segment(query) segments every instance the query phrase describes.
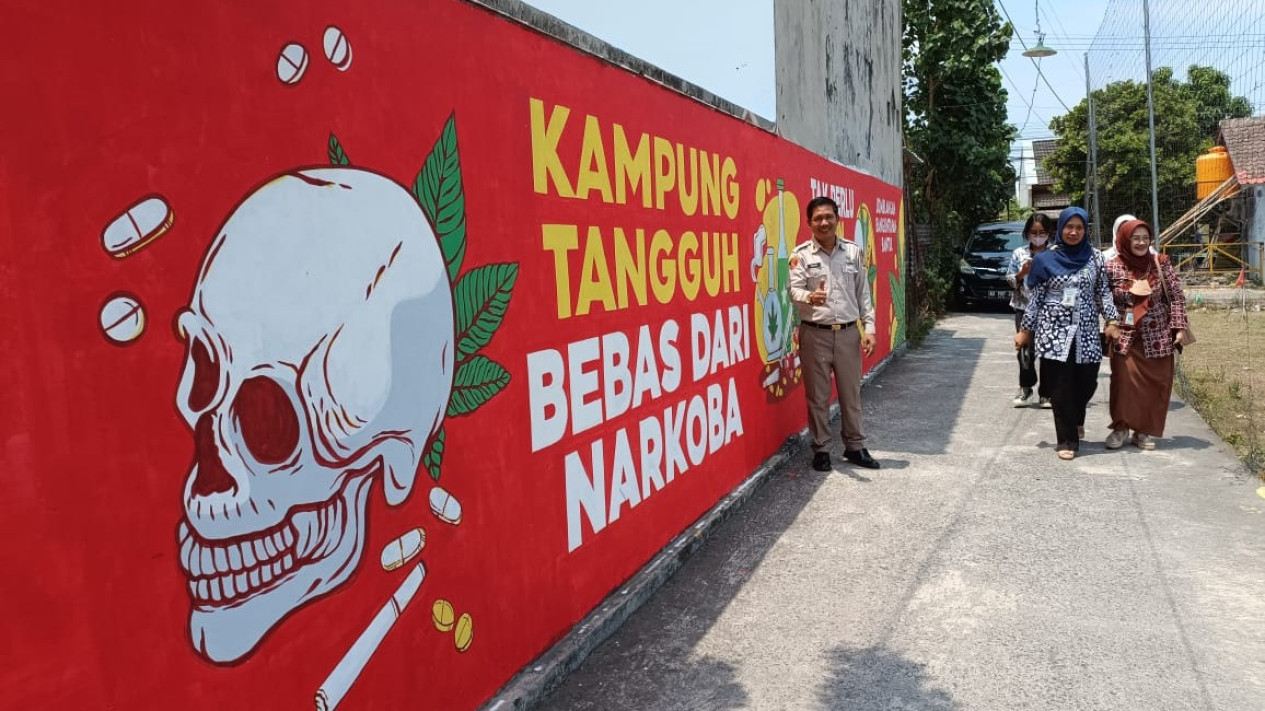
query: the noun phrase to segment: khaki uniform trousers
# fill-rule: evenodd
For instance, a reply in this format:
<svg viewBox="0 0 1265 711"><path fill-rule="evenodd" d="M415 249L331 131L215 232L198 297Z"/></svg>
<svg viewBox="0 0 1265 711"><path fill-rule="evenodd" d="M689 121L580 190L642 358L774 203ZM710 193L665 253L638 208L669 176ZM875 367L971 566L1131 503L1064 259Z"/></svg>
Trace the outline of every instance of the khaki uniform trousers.
<svg viewBox="0 0 1265 711"><path fill-rule="evenodd" d="M862 356L860 350L860 334L856 325L841 330L829 330L802 324L799 328L799 341L804 375L812 448L816 452L828 451L831 439L829 424L829 403L832 373L841 412L841 435L847 451L855 451L864 447L865 439L861 426L861 409L860 396Z"/></svg>

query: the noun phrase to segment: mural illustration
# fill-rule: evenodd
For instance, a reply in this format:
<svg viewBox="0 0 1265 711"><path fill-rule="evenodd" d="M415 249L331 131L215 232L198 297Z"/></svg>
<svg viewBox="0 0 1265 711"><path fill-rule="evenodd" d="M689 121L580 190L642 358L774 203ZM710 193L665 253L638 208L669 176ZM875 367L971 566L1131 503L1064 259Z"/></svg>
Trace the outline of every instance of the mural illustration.
<svg viewBox="0 0 1265 711"><path fill-rule="evenodd" d="M401 506L411 495L419 469L439 480L446 417L470 414L509 384L505 367L477 353L501 324L518 270L513 263L480 267L458 279L466 243L464 201L454 119L450 119L410 190L385 176L354 166L333 133L327 148L331 168L295 168L265 181L235 208L206 252L189 306L178 318L178 332L186 344L186 360L175 404L195 436L195 461L187 479L177 542L191 600L189 631L196 652L214 663L239 663L290 612L341 587L357 569L364 549L367 500L376 481L389 505ZM425 578L425 565L417 563L318 692L318 708L335 708ZM388 572L412 563L425 543L425 530L418 527L385 547L381 566ZM435 517L453 526L461 522L461 504L443 488L434 487L428 499ZM323 37L327 59L341 72L351 64L350 44L333 26ZM291 44L282 53L286 84L297 82L306 68L306 51L295 53ZM471 621L466 614L462 651L469 647Z"/></svg>
<svg viewBox="0 0 1265 711"><path fill-rule="evenodd" d="M0 211L5 254L0 359L17 378L0 411L0 468L14 474L0 508L4 536L6 622L0 683L12 708L224 709L474 709L488 701L777 451L805 422L795 310L786 291L793 247L808 237L803 205L822 194L840 204L839 236L862 244L878 317L873 367L904 339L904 240L900 190L468 1L388 0L367 6L322 0L282 8L135 0L96 14L65 0L2 0L19 60L0 67L11 111L0 173L11 176ZM470 36L497 52L469 52Z"/></svg>
<svg viewBox="0 0 1265 711"><path fill-rule="evenodd" d="M791 302L787 288L789 277L789 255L796 243L801 223L801 207L795 195L785 189L784 179L776 180L776 193L772 189L772 182L764 178L756 183L756 208L761 216L761 223L753 238L753 260L751 264L751 275L756 284L753 311L756 324L755 339L762 362L761 384L771 401L781 400L801 380L802 374L796 334L797 314Z"/></svg>
<svg viewBox="0 0 1265 711"><path fill-rule="evenodd" d="M438 243L418 204L403 187L382 176L355 167L294 170L271 179L238 206L207 251L189 308L177 321L188 351L176 404L195 437L196 460L187 480L179 542L193 604L189 630L199 653L216 662L232 662L250 652L268 630L293 609L342 585L357 566L363 548L365 503L373 480L379 481L390 504L400 505L411 493L420 460L440 426L452 387L454 355L452 296Z"/></svg>
<svg viewBox="0 0 1265 711"><path fill-rule="evenodd" d="M898 208L897 247L896 254L896 269L888 274L890 291L889 316L890 347L894 349L906 340L906 328L907 318L905 310L906 298L905 286L906 282L906 241L904 207L903 201Z"/></svg>
<svg viewBox="0 0 1265 711"><path fill-rule="evenodd" d="M853 241L863 250L866 272L872 298L877 300L877 264L876 257L878 249L874 225L870 209L866 203L862 202L857 207L853 236ZM843 221L841 220L839 229L843 230Z"/></svg>

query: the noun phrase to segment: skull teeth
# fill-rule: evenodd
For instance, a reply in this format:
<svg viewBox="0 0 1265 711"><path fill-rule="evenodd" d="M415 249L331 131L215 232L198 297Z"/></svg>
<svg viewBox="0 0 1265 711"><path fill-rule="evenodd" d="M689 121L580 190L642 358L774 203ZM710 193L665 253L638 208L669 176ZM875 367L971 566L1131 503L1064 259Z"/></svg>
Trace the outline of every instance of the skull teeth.
<svg viewBox="0 0 1265 711"><path fill-rule="evenodd" d="M293 548L294 534L287 524L282 530L271 532L257 539L228 543L200 540L192 535L181 543L181 561L188 575L190 593L197 603L206 604L229 602L253 592L295 568L295 557Z"/></svg>
<svg viewBox="0 0 1265 711"><path fill-rule="evenodd" d="M240 548L243 565L244 568L248 569L254 567L258 560L254 554L253 547L249 542L238 543L236 547Z"/></svg>
<svg viewBox="0 0 1265 711"><path fill-rule="evenodd" d="M199 552L199 556L202 574L208 574L212 573L214 569L213 554L212 550L208 547L204 547L200 548L195 545L194 550Z"/></svg>
<svg viewBox="0 0 1265 711"><path fill-rule="evenodd" d="M178 538L180 542L180 561L187 574L190 594L196 604L205 605L226 604L253 595L306 562L323 557L330 537L338 538L344 504L342 497L336 496L326 506L314 511L297 513L276 527L247 539L230 542L202 539L183 520L178 528ZM320 522L315 531L302 532L310 519Z"/></svg>

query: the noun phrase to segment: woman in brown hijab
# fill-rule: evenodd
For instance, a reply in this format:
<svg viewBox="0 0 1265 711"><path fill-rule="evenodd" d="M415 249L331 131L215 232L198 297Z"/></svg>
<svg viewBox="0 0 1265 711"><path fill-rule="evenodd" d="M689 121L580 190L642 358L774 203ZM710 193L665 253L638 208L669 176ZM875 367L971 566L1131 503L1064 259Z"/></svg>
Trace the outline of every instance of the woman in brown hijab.
<svg viewBox="0 0 1265 711"><path fill-rule="evenodd" d="M1182 346L1182 330L1187 327L1185 300L1181 284L1167 256L1151 254L1152 230L1145 221L1131 220L1121 225L1115 236L1116 256L1107 262L1106 269L1114 301L1120 313L1120 335L1111 350L1110 409L1112 431L1106 439L1106 448L1121 448L1132 430L1132 443L1143 450L1154 450L1156 438L1163 436L1174 375L1174 352Z"/></svg>

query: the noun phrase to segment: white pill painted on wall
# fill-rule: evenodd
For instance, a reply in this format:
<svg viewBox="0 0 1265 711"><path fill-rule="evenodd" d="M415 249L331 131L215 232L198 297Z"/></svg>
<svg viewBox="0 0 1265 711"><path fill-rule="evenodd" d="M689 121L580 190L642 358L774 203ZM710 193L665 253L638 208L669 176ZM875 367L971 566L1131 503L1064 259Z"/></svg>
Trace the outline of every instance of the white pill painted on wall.
<svg viewBox="0 0 1265 711"><path fill-rule="evenodd" d="M383 548L381 556L381 565L384 570L389 571L399 568L409 562L419 554L424 547L426 538L425 531L420 528L414 528L389 543Z"/></svg>
<svg viewBox="0 0 1265 711"><path fill-rule="evenodd" d="M169 230L174 222L174 214L167 202L160 196L149 196L134 204L110 222L102 233L103 245L108 254L116 258L123 258L138 251Z"/></svg>
<svg viewBox="0 0 1265 711"><path fill-rule="evenodd" d="M349 41L339 28L330 25L325 31L323 38L323 47L326 58L340 71L345 71L350 67L352 60L352 51Z"/></svg>
<svg viewBox="0 0 1265 711"><path fill-rule="evenodd" d="M303 77L308 65L308 52L304 47L296 43L291 43L283 47L277 61L277 76L283 83L291 85L295 84Z"/></svg>
<svg viewBox="0 0 1265 711"><path fill-rule="evenodd" d="M431 510L440 520L454 525L460 523L462 516L462 509L459 501L443 488L437 486L430 491L429 502Z"/></svg>
<svg viewBox="0 0 1265 711"><path fill-rule="evenodd" d="M120 293L110 297L102 307L100 315L100 325L103 333L110 342L121 345L129 344L141 336L145 327L146 319L143 307L135 296Z"/></svg>

